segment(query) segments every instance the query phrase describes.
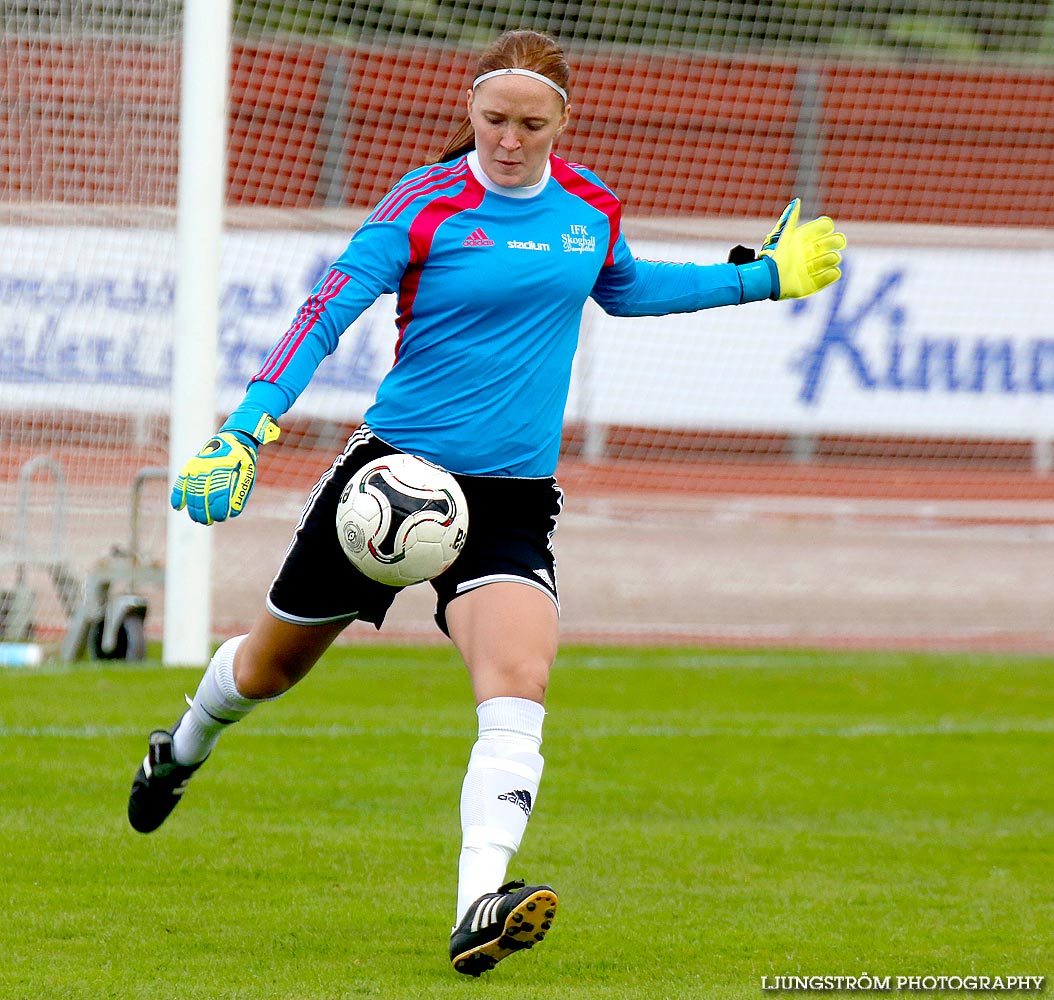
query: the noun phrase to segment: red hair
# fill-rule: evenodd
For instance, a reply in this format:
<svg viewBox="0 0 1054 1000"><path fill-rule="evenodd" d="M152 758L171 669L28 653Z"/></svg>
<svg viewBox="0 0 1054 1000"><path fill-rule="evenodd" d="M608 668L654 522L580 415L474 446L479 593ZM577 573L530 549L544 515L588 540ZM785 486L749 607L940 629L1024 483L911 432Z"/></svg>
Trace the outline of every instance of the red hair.
<svg viewBox="0 0 1054 1000"><path fill-rule="evenodd" d="M543 33L531 30L512 30L503 34L482 53L477 63L474 79L492 71L511 68L526 69L545 76L566 92L569 88L570 70L562 50L555 40ZM441 162L455 159L476 147L471 121L467 116L448 142L439 158Z"/></svg>

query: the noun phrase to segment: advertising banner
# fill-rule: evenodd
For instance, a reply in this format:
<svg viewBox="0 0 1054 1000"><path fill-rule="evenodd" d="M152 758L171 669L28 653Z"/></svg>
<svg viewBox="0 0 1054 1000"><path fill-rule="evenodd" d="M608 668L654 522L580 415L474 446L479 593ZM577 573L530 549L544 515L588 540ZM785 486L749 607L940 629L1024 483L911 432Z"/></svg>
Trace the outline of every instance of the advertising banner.
<svg viewBox="0 0 1054 1000"><path fill-rule="evenodd" d="M830 290L799 302L765 302L670 317L613 318L587 305L568 411L568 419L633 425L734 430L1046 438L1054 425L1054 251L975 250L955 247L853 248L845 254L844 279ZM104 411L167 411L174 326L175 263L173 233L74 227L0 227L0 408L56 407ZM251 230L227 233L223 250L219 374L221 409L232 409L263 358L289 325L304 298L347 241L338 234ZM297 416L358 420L393 359L395 297L384 296L351 326L294 408ZM636 242L632 249L642 259L722 261L728 248L712 242Z"/></svg>

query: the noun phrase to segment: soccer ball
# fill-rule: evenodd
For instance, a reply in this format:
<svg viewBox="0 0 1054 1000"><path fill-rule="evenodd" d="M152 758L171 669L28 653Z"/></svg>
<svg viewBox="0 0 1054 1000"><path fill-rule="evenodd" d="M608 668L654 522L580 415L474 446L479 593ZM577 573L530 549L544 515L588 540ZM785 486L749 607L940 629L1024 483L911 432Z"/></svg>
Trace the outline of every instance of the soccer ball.
<svg viewBox="0 0 1054 1000"><path fill-rule="evenodd" d="M342 493L337 509L336 526L340 543L349 560L365 575L379 582L393 586L406 586L436 577L452 564L463 547L468 532L468 510L464 492L450 473L417 457L399 453L375 460L365 465L349 482Z"/></svg>

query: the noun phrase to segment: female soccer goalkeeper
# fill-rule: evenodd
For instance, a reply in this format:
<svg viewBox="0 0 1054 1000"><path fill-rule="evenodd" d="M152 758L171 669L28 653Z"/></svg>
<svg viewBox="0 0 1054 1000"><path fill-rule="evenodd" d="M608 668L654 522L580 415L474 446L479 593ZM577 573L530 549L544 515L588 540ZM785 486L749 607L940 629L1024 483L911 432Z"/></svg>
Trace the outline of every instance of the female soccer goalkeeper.
<svg viewBox="0 0 1054 1000"><path fill-rule="evenodd" d="M181 472L173 489L172 504L205 525L240 514L253 484L258 447L278 438L277 419L290 409L343 332L382 293L398 293L396 358L362 424L312 491L261 612L248 634L226 640L209 664L189 708L170 731L156 730L132 787L128 815L135 830L150 833L166 819L225 728L297 683L354 619L380 626L397 590L361 576L344 557L334 525L337 502L348 479L367 461L399 451L418 455L457 474L472 513L468 541L453 567L435 580L436 620L465 661L476 701L479 727L461 793L462 836L455 921L448 952L456 971L476 976L544 937L556 912L557 894L549 885L503 884L539 791L545 692L558 640L558 600L551 540L563 497L554 477L563 416L582 311L589 296L613 316L661 315L757 301L810 295L837 280L844 238L825 217L798 227L798 202L791 203L752 262L703 265L635 260L620 229L620 201L590 170L552 155L553 143L569 122L569 69L555 41L531 30L502 35L482 56L467 96L468 117L439 162L410 172L382 199L311 294L248 386L243 402Z"/></svg>

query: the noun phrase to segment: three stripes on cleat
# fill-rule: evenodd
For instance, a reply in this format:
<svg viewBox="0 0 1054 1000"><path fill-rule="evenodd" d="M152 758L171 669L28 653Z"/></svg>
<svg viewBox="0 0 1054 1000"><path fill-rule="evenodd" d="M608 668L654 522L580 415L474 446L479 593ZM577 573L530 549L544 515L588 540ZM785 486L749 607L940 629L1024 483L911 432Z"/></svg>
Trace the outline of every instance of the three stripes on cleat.
<svg viewBox="0 0 1054 1000"><path fill-rule="evenodd" d="M550 929L556 913L558 898L554 890L547 886L525 886L521 880L503 886L495 894L487 894L475 903L453 934L451 941L451 960L456 971L476 977L494 968L497 963L512 954L532 947L543 940Z"/></svg>

